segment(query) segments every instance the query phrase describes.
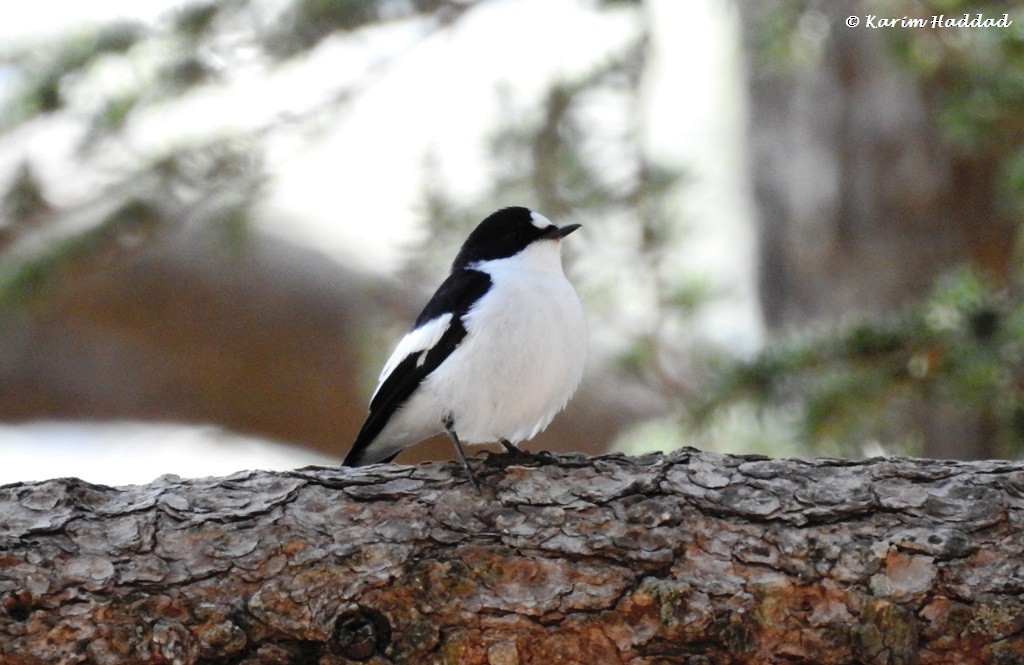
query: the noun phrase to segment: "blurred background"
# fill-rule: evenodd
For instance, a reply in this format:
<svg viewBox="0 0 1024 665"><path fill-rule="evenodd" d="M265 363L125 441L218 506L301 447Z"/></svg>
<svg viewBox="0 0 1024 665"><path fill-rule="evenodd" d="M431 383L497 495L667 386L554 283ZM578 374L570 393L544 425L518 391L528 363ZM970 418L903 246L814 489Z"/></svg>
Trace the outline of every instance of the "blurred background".
<svg viewBox="0 0 1024 665"><path fill-rule="evenodd" d="M891 454L952 458L1017 457L1024 449L1024 306L1020 238L1024 198L1024 13L1015 2L764 0L121 0L38 0L6 8L0 33L0 483L70 475L108 484L142 483L164 473L195 476L338 462L360 426L381 365L441 279L468 230L498 206L529 205L557 222L585 226L564 244L566 269L584 300L592 334L585 381L566 411L527 448L632 453L690 445L727 452L858 457ZM1011 20L1009 27L871 30L866 16L926 18L966 14ZM452 458L450 443L440 438L405 451L398 462Z"/></svg>

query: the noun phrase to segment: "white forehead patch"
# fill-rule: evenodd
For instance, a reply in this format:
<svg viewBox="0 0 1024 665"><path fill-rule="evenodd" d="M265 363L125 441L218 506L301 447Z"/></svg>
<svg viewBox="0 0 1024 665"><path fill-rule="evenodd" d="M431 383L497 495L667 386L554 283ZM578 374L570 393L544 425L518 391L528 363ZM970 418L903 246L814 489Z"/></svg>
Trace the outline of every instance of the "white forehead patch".
<svg viewBox="0 0 1024 665"><path fill-rule="evenodd" d="M531 210L531 220L533 225L540 229L544 229L553 225L546 217L539 213Z"/></svg>

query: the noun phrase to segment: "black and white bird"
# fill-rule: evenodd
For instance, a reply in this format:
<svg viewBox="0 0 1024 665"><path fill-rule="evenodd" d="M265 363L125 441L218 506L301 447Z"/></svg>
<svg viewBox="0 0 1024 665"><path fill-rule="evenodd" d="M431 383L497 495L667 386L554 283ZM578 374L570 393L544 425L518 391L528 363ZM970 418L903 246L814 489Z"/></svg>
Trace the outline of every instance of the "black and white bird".
<svg viewBox="0 0 1024 665"><path fill-rule="evenodd" d="M343 464L357 466L393 459L403 449L440 432L447 432L474 484L461 444L499 441L510 452L516 452L515 443L535 437L564 408L582 377L587 345L587 330L583 309L574 288L566 278L561 263L561 240L581 226L577 224L557 226L540 214L523 207L511 207L497 211L482 221L470 234L452 264L450 273L434 294L384 366L371 401L368 416Z"/></svg>

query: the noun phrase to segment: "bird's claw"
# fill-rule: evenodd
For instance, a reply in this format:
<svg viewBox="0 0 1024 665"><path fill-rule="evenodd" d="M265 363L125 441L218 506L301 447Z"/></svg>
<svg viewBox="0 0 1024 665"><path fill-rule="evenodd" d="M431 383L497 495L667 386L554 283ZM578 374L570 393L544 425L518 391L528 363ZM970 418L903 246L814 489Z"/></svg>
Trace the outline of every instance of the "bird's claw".
<svg viewBox="0 0 1024 665"><path fill-rule="evenodd" d="M537 452L526 451L519 448L505 439L501 439L499 442L506 451L501 455L513 461L527 463L548 464L553 462L555 458L550 452L545 450Z"/></svg>

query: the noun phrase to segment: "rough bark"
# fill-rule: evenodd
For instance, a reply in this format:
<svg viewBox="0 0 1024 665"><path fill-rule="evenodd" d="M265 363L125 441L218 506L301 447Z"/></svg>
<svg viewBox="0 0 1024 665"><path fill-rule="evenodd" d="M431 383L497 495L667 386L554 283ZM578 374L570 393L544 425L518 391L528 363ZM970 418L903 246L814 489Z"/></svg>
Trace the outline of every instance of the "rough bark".
<svg viewBox="0 0 1024 665"><path fill-rule="evenodd" d="M488 484L478 496L452 464L384 465L360 469L308 468L285 473L247 472L224 478L192 480L165 477L145 486L110 488L68 479L0 487L0 663L55 663L419 663L873 663L1015 663L1024 660L1024 462L773 460L684 450L668 456L562 457L520 465L498 455L472 462Z"/></svg>

